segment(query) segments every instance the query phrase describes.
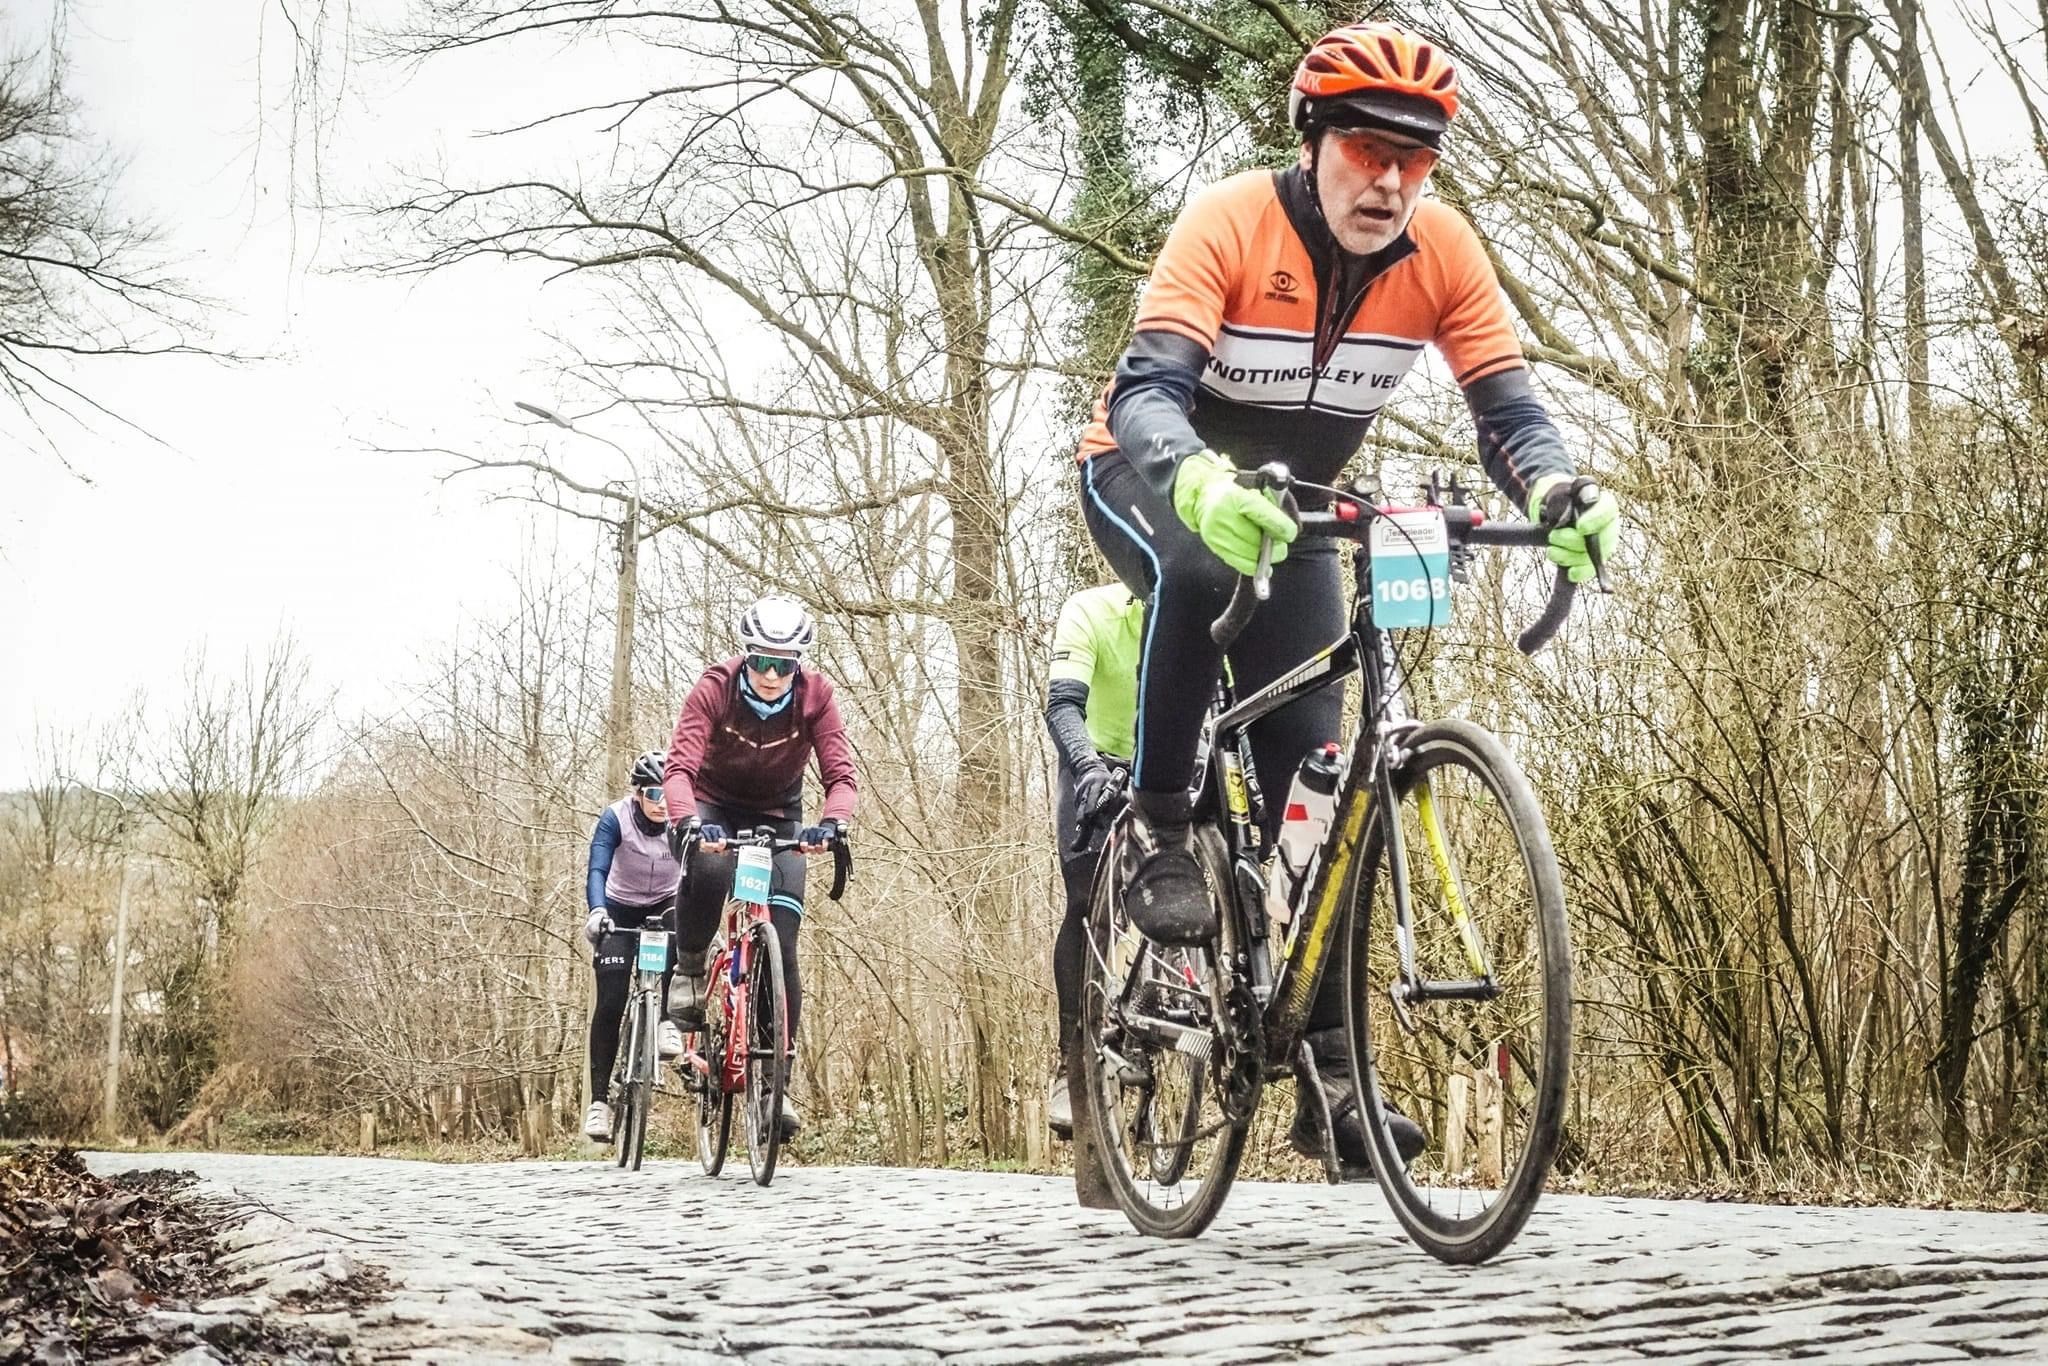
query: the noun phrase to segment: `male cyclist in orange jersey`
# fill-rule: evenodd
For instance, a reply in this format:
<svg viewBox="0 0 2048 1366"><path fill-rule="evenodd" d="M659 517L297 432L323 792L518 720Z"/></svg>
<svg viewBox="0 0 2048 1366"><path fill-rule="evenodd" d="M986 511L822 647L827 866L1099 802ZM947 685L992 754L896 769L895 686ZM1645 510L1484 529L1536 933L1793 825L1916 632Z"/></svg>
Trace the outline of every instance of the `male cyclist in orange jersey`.
<svg viewBox="0 0 2048 1366"><path fill-rule="evenodd" d="M1585 537L1609 533L1619 514L1611 494L1579 507L1584 485L1532 386L1494 271L1472 227L1455 209L1420 195L1459 103L1457 73L1446 53L1392 23L1340 27L1313 44L1293 78L1289 115L1304 139L1297 164L1281 172L1247 171L1208 188L1187 205L1158 256L1139 304L1135 333L1081 443L1085 518L1093 538L1125 585L1152 598L1141 648L1132 828L1119 862L1131 915L1149 936L1167 943L1200 942L1215 933L1215 915L1188 843L1193 752L1222 658L1208 632L1241 575L1253 572L1262 534L1274 539L1273 605L1255 615L1229 651L1236 686L1245 693L1264 686L1342 634L1348 619L1336 545L1312 541L1288 558L1297 528L1268 495L1236 484L1235 472L1279 460L1305 481L1332 483L1426 343L1435 345L1466 395L1486 473L1519 507L1552 527L1550 558L1581 580L1593 575ZM1283 792L1306 752L1339 735L1341 693L1324 689L1270 716L1250 731L1255 763L1269 793ZM1327 1087L1342 1162L1351 1168L1367 1162L1345 1050L1341 974L1328 973L1311 1015L1309 1040ZM1320 1155L1320 1129L1302 1095L1290 1136L1298 1149ZM1408 1158L1422 1146L1419 1127L1395 1136ZM1283 812L1268 802L1269 838Z"/></svg>

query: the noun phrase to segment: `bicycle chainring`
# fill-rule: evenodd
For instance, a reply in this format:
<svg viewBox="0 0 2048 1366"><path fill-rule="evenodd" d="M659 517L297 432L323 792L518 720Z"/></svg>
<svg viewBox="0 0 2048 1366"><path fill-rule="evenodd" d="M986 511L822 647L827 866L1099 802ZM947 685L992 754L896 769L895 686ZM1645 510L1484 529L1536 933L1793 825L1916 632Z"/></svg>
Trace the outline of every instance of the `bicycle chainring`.
<svg viewBox="0 0 2048 1366"><path fill-rule="evenodd" d="M1232 1124L1248 1123L1257 1109L1263 1087L1265 1046L1262 1013L1247 984L1234 976L1224 997L1219 1049L1221 1065L1217 1081L1219 1108Z"/></svg>

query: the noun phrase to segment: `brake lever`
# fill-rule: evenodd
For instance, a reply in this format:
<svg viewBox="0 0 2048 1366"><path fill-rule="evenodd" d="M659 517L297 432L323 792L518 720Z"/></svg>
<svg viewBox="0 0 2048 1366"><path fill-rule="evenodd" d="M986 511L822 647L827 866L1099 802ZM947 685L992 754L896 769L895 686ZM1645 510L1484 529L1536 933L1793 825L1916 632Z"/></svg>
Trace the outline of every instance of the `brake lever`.
<svg viewBox="0 0 2048 1366"><path fill-rule="evenodd" d="M1262 533L1259 553L1252 581L1254 598L1263 603L1269 599L1271 586L1273 540L1270 535Z"/></svg>
<svg viewBox="0 0 2048 1366"><path fill-rule="evenodd" d="M1585 541L1588 557L1595 571L1595 582L1599 592L1610 595L1613 591L1605 566L1604 553L1600 547L1600 537L1595 535L1586 537Z"/></svg>
<svg viewBox="0 0 2048 1366"><path fill-rule="evenodd" d="M1597 588L1603 594L1611 594L1613 590L1605 568L1604 555L1598 535L1587 535L1583 537L1588 557L1594 570ZM1596 505L1603 493L1597 482L1589 481L1579 487L1575 497L1576 507L1573 516Z"/></svg>

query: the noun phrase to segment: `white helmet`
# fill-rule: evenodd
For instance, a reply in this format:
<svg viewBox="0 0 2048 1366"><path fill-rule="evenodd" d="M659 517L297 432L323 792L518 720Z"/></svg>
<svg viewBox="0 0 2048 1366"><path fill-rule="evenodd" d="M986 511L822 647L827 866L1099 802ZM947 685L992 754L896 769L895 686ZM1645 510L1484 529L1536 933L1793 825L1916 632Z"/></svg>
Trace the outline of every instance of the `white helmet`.
<svg viewBox="0 0 2048 1366"><path fill-rule="evenodd" d="M768 596L757 601L741 615L738 625L738 639L745 650L783 653L799 657L815 640L815 627L812 617L800 603L784 596Z"/></svg>

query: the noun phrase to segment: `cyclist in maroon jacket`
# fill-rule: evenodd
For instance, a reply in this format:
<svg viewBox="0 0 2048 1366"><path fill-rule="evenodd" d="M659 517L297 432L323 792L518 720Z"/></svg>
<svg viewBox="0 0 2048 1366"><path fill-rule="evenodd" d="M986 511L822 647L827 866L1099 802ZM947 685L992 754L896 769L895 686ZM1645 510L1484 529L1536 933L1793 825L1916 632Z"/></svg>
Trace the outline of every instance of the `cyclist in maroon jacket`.
<svg viewBox="0 0 2048 1366"><path fill-rule="evenodd" d="M804 898L805 855L827 852L840 837L853 813L857 791L852 754L829 677L800 663L816 634L810 614L794 600L772 595L753 604L739 620L738 637L744 653L709 667L684 701L663 772L672 847L681 852L692 834L698 838L678 892L677 966L669 997L669 1016L686 1030L702 1026L707 949L715 935L732 886L735 859L725 841L739 831L771 828L779 838L798 838L802 851L776 855L768 904L783 962L790 1039L798 1038L801 996L796 949ZM801 827L803 772L814 757L825 796L817 823ZM781 1123L791 1136L801 1123L785 1091Z"/></svg>

